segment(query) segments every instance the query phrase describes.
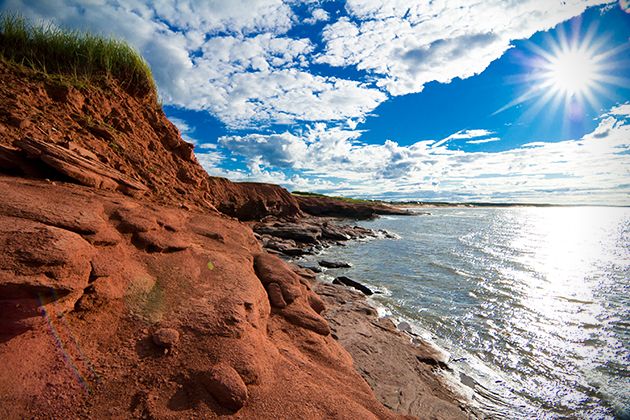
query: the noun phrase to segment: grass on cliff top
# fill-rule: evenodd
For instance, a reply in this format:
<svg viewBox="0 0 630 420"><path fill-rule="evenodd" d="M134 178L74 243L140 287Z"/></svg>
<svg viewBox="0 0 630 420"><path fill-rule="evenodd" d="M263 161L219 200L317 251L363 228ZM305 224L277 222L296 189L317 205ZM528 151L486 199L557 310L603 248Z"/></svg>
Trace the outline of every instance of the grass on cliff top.
<svg viewBox="0 0 630 420"><path fill-rule="evenodd" d="M319 197L328 198L340 201L348 202L353 203L365 203L372 204L379 203L379 201L370 200L353 198L338 196L329 196L322 194L309 192L297 191L293 191L291 194L299 196L304 196Z"/></svg>
<svg viewBox="0 0 630 420"><path fill-rule="evenodd" d="M102 77L111 77L120 83L127 92L143 95L156 92L155 85L151 71L147 63L138 52L124 42L79 31L63 29L52 25L34 25L19 15L0 14L0 56L5 60L26 66L49 75L57 75L77 81L93 82Z"/></svg>

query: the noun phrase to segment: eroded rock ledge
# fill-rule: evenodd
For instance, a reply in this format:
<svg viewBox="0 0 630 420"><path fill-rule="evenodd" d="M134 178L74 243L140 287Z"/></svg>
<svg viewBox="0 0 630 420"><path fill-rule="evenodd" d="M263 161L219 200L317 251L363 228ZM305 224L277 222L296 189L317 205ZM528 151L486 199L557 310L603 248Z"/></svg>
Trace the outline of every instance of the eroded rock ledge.
<svg viewBox="0 0 630 420"><path fill-rule="evenodd" d="M249 228L228 217L151 204L108 191L68 184L0 176L0 243L4 249L0 259L0 315L0 359L4 368L0 370L0 418L32 416L53 417L211 418L228 414L246 418L394 418L398 417L377 401L367 383L355 372L350 356L331 335L328 323L321 315L326 306L311 289L312 275L263 251Z"/></svg>

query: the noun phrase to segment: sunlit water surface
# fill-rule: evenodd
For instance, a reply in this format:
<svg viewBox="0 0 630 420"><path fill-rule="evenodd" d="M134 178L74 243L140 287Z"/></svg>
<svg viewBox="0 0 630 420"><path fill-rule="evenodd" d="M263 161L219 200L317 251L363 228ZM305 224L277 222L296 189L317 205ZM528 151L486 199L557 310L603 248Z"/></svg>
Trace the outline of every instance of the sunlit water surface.
<svg viewBox="0 0 630 420"><path fill-rule="evenodd" d="M355 267L344 270L328 270L323 278L342 274L350 276L384 292L373 299L396 316L412 322L416 331L450 353L454 374L476 402L487 414L512 417L578 417L583 418L630 417L630 208L530 208L446 208L430 209L431 214L411 217L387 217L360 224L375 229L385 229L400 236L400 240L377 240L326 250L326 257L352 262Z"/></svg>

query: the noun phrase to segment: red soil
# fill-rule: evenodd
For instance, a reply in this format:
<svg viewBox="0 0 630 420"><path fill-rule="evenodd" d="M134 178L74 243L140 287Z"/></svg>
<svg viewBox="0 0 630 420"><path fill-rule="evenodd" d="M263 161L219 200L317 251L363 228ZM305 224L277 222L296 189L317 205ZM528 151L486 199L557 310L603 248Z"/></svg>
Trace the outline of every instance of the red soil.
<svg viewBox="0 0 630 420"><path fill-rule="evenodd" d="M139 182L148 188L143 197L165 204L201 209L219 208L222 212L246 220L258 219L269 214L280 216L294 216L300 213L298 204L287 191L275 185L250 183L236 184L222 178L209 177L195 158L192 145L182 140L177 129L165 116L153 95L138 97L131 96L113 82L105 80L98 85L87 88L77 88L21 67L0 61L0 145L15 147L17 142L25 138L31 138L63 147Z"/></svg>

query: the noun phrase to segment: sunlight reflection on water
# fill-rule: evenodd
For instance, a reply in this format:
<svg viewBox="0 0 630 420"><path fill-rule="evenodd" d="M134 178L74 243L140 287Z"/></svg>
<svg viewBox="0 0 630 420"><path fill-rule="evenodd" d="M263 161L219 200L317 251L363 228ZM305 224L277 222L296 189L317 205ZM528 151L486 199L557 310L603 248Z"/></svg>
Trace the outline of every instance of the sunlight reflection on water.
<svg viewBox="0 0 630 420"><path fill-rule="evenodd" d="M630 316L630 208L552 208L465 209L445 208L431 210L432 216L384 219L363 223L368 227L388 229L402 236L399 241L375 241L328 251L336 258L349 260L355 267L343 273L387 289L388 295L377 299L392 309L395 314L410 320L434 336L434 340L464 362L454 365L472 377L492 395L492 401L479 401L494 411L505 414L599 417L628 415L630 396L630 337L628 320Z"/></svg>

